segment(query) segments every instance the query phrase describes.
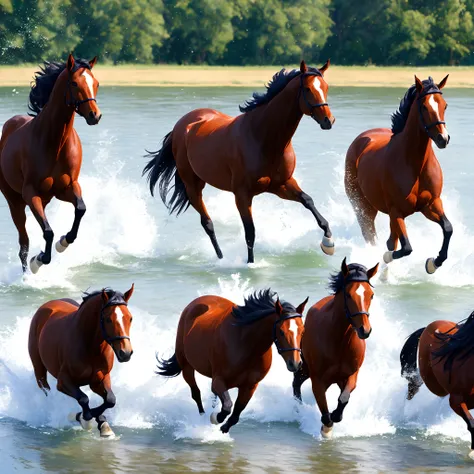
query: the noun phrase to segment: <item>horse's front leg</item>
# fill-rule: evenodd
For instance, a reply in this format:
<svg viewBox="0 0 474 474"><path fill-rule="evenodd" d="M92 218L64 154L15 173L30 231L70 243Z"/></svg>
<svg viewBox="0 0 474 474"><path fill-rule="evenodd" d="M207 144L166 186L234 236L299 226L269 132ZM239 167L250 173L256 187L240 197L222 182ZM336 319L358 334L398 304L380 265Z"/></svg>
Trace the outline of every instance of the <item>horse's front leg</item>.
<svg viewBox="0 0 474 474"><path fill-rule="evenodd" d="M425 266L427 273L432 274L441 266L448 256L448 250L450 241L453 231L452 225L444 213L442 202L440 198L438 198L429 206L422 210L423 215L430 220L437 223L441 226L443 233L443 243L437 259L431 258L427 259Z"/></svg>
<svg viewBox="0 0 474 474"><path fill-rule="evenodd" d="M100 436L106 438L113 437L114 433L110 427L105 416L103 414L106 410L114 407L116 403L116 398L111 388L110 374L107 374L102 380L90 384L91 390L103 398L103 404L91 410L92 417L96 420L100 432Z"/></svg>
<svg viewBox="0 0 474 474"><path fill-rule="evenodd" d="M324 438L332 438L333 422L331 419L331 415L328 408L326 396L327 387L317 376L311 377L313 394L314 394L315 398L321 414L321 436Z"/></svg>
<svg viewBox="0 0 474 474"><path fill-rule="evenodd" d="M44 252L41 252L30 260L30 269L35 275L43 264L49 264L51 260L51 252L54 235L45 214L43 200L32 186L25 186L22 193L22 196L24 200L29 206L33 214L43 231L43 237L46 243Z"/></svg>
<svg viewBox="0 0 474 474"><path fill-rule="evenodd" d="M225 424L221 428L222 433L228 433L231 427L238 423L240 415L245 408L252 397L258 385L258 383L252 386L239 387L238 397L235 403L233 411L231 415Z"/></svg>
<svg viewBox="0 0 474 474"><path fill-rule="evenodd" d="M338 423L342 421L343 416L343 412L347 405L349 401L351 392L356 388L357 378L357 372L348 378L346 382L340 385L341 389L341 393L338 399L338 405L336 409L331 414L330 418L334 423Z"/></svg>
<svg viewBox="0 0 474 474"><path fill-rule="evenodd" d="M322 216L315 206L312 198L301 189L294 178L290 178L286 183L274 191L270 191L277 195L281 198L287 200L299 202L312 213L316 220L319 227L323 230L324 234L322 241L320 245L324 253L328 255L333 255L335 250L334 242L328 221Z"/></svg>
<svg viewBox="0 0 474 474"><path fill-rule="evenodd" d="M227 386L221 377L215 377L212 381L212 385L211 387L213 394L217 395L221 402L221 411L216 414L215 412L211 413L210 420L212 424L219 424L225 421L225 420L230 414L233 406L232 401L228 392Z"/></svg>
<svg viewBox="0 0 474 474"><path fill-rule="evenodd" d="M247 263L254 263L254 254L255 232L255 228L252 215L252 204L253 196L246 191L236 191L235 194L236 205L241 216L244 228L246 241L248 252L248 259Z"/></svg>
<svg viewBox="0 0 474 474"><path fill-rule="evenodd" d="M450 406L456 414L457 414L467 423L467 428L471 435L471 449L469 453L469 457L474 460L474 419L470 413L465 401L464 397L460 395L451 394L449 400Z"/></svg>
<svg viewBox="0 0 474 474"><path fill-rule="evenodd" d="M74 242L77 237L80 223L86 211L86 207L82 197L82 191L79 184L76 180L62 192L56 196L58 199L73 204L75 208L75 215L73 224L71 229L67 234L62 236L56 243L56 250L60 253L64 252L68 246Z"/></svg>
<svg viewBox="0 0 474 474"><path fill-rule="evenodd" d="M90 409L88 396L72 381L68 375L60 372L57 379L57 390L77 400L83 411L78 413L73 418L80 423L83 429L88 430L92 429L92 422L93 416Z"/></svg>
<svg viewBox="0 0 474 474"><path fill-rule="evenodd" d="M389 214L390 218L391 236L397 235L401 245L401 248L398 250L390 250L386 252L383 256L384 262L388 264L394 260L410 255L412 252L412 248L408 238L406 227L404 219L396 209L392 209ZM395 240L393 240L394 249L395 247Z"/></svg>

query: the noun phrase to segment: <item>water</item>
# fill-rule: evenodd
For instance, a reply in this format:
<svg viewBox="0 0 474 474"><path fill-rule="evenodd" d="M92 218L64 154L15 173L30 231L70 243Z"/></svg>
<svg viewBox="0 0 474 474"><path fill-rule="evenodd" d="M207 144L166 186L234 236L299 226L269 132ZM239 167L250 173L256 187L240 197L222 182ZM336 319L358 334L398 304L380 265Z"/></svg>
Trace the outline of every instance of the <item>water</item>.
<svg viewBox="0 0 474 474"><path fill-rule="evenodd" d="M437 318L461 320L471 312L474 280L474 196L471 186L474 168L469 161L474 144L469 105L474 91L448 89L444 93L449 105L447 123L452 139L448 149L437 152L445 175L444 205L454 227L449 259L435 275L429 277L424 270L425 259L437 255L442 239L441 229L421 216L409 217L407 225L414 251L411 256L391 264L388 283L377 280L371 318L373 332L367 343L367 356L343 422L335 427L333 441L321 441L319 417L309 382L303 386L304 405L298 408L291 395L292 376L276 353L272 368L229 437L207 422L211 409L210 380L198 377L207 415L201 418L182 378L163 380L155 376L155 352L169 356L173 351L177 322L183 306L200 294L214 293L241 303L245 293L271 285L284 298L297 305L308 295L312 304L327 294L327 276L340 266L342 258L372 266L381 259L388 234L388 218L382 215L376 220L381 244L375 248L366 247L343 189L343 165L346 149L358 133L371 127L386 125L404 89L332 88L329 98L337 123L331 132L323 132L309 119L303 120L293 141L298 159L295 176L330 222L336 239L336 256L327 258L319 249L321 234L309 212L301 206L267 195L256 197L253 206L257 232L256 264L248 268L242 227L232 196L206 187L205 197L225 258L218 261L193 209L178 218L168 216L162 202L150 197L142 175L144 148L155 150L178 118L191 109L208 105L233 115L252 91L247 89L200 89L102 88L98 97L104 116L98 127L89 127L80 119L75 123L84 145L84 162L80 180L87 209L77 242L36 275L21 276L16 235L5 201L0 199L0 459L3 472L138 472L398 472L463 471L472 468L467 456L470 438L461 419L451 412L447 400L438 399L423 388L413 401L405 402L406 386L400 375L398 355L405 338L414 330ZM134 319L131 336L135 352L129 364L116 364L111 377L118 404L107 414L118 437L113 441L99 440L97 432L85 433L67 422L67 415L77 409L76 402L53 389L47 399L36 386L27 350L29 320L40 305L51 298L70 297L80 299L81 291L109 286L124 292L134 281L136 288L130 306ZM26 109L27 89L0 88L0 123ZM73 206L54 201L46 212L57 237L69 230L73 217ZM30 215L27 224L33 254L44 246L39 227ZM329 406L336 407L338 392L334 387L328 393Z"/></svg>

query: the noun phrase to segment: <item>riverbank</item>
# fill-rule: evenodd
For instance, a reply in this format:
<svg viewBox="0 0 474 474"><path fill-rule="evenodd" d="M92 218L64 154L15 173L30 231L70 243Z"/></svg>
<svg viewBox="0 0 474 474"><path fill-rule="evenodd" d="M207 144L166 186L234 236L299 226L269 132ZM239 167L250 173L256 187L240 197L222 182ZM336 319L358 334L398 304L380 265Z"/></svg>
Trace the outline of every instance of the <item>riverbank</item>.
<svg viewBox="0 0 474 474"><path fill-rule="evenodd" d="M281 66L249 67L192 66L160 65L153 66L141 65L102 66L98 65L94 70L102 86L127 86L184 87L259 87L268 82L274 73L279 70ZM333 86L380 87L407 87L413 83L413 75L416 74L423 79L431 75L439 82L446 74L450 74L449 87L474 87L474 67L419 67L331 66L326 75L329 84ZM24 66L0 66L0 87L16 87L28 85L38 67L34 65Z"/></svg>

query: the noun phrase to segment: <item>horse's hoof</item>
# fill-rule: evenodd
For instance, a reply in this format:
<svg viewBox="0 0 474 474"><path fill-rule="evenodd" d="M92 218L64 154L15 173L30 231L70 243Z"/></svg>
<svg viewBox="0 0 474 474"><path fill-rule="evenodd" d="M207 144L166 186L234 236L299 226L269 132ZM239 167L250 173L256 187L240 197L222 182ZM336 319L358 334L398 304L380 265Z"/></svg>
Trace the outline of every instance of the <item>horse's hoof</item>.
<svg viewBox="0 0 474 474"><path fill-rule="evenodd" d="M433 274L438 268L435 263L435 262L434 258L428 258L425 265L426 272L429 274Z"/></svg>
<svg viewBox="0 0 474 474"><path fill-rule="evenodd" d="M335 247L334 240L330 237L323 236L323 237L322 241L320 245L322 250L326 255L330 255L330 256L334 255L335 249Z"/></svg>
<svg viewBox="0 0 474 474"><path fill-rule="evenodd" d="M474 460L474 450L471 450L468 455L468 457L472 460Z"/></svg>
<svg viewBox="0 0 474 474"><path fill-rule="evenodd" d="M66 239L66 236L63 236L56 242L55 247L57 252L60 253L64 252L67 248L69 245L69 244Z"/></svg>
<svg viewBox="0 0 474 474"><path fill-rule="evenodd" d="M387 283L388 281L389 272L389 268L387 264L384 263L379 274L379 280L384 283Z"/></svg>
<svg viewBox="0 0 474 474"><path fill-rule="evenodd" d="M219 424L217 418L217 414L216 412L212 412L210 416L210 421L213 425L217 425Z"/></svg>
<svg viewBox="0 0 474 474"><path fill-rule="evenodd" d="M324 425L322 425L321 428L321 436L325 439L331 439L332 437L332 433L333 429L332 427L328 427Z"/></svg>
<svg viewBox="0 0 474 474"><path fill-rule="evenodd" d="M392 251L388 251L384 253L383 257L383 261L387 264L391 263L394 260L393 255L394 252Z"/></svg>
<svg viewBox="0 0 474 474"><path fill-rule="evenodd" d="M38 260L37 256L34 256L30 261L30 269L33 274L36 274L39 270L39 268L44 264L39 260Z"/></svg>
<svg viewBox="0 0 474 474"><path fill-rule="evenodd" d="M111 438L115 437L115 434L108 423L107 421L103 422L100 428L100 437L105 438Z"/></svg>

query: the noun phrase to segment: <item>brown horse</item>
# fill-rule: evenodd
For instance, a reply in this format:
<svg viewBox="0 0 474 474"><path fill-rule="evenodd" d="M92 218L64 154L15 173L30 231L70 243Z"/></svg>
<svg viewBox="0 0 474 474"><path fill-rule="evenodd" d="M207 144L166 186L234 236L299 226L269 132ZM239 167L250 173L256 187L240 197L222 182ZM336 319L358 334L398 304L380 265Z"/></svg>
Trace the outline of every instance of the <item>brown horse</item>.
<svg viewBox="0 0 474 474"><path fill-rule="evenodd" d="M211 414L211 423L216 424L223 423L232 410L232 402L227 390L238 387L238 396L232 414L226 423L220 428L224 434L239 421L240 415L252 397L259 383L265 376L271 367L273 342L285 361L288 369L293 372L299 369L301 362L300 342L303 331L302 314L308 299L296 308L288 302L280 303L280 299L274 300L274 293L269 289L254 294L247 298L244 306L238 306L224 298L210 295L197 298L184 309L179 322L174 356L167 360L158 360L159 375L173 377L181 373L191 389L191 395L197 405L200 414L204 414L200 391L195 380L195 370L212 379L212 392L221 400L222 408L218 414Z"/></svg>
<svg viewBox="0 0 474 474"><path fill-rule="evenodd" d="M401 101L399 110L392 115L392 129L375 129L366 131L357 137L348 150L346 158L345 183L346 192L353 206L365 240L374 244L376 236L374 221L378 211L388 214L390 218L390 236L387 242L388 251L383 256L385 263L410 255L412 251L405 225L405 218L420 210L426 218L439 224L443 232L443 243L438 257L427 259L425 267L428 273L434 273L447 258L449 242L452 234L452 226L445 214L440 196L442 191L443 177L441 168L431 146L431 140L441 149L445 148L450 140L444 119L447 104L443 98L441 89L446 85L448 75L438 85L430 78L421 82L415 75L415 83L407 92ZM401 249L396 251L400 239Z"/></svg>
<svg viewBox="0 0 474 474"><path fill-rule="evenodd" d="M466 320L459 323L443 320L434 321L427 326L416 331L408 338L400 354L402 374L408 381L408 400L412 399L424 382L432 393L440 397L449 396L449 403L452 410L464 420L471 435L471 450L468 456L474 460L474 419L468 410L474 409L474 311Z"/></svg>
<svg viewBox="0 0 474 474"><path fill-rule="evenodd" d="M29 240L25 226L26 220L25 207L28 205L42 229L46 244L45 251L32 258L30 265L32 272L36 273L41 265L50 263L52 243L54 235L45 214L45 208L53 197L73 204L75 208L75 217L71 230L56 243L57 252L63 252L76 238L81 220L86 210L78 180L82 159L82 148L80 140L73 126L75 112L84 117L89 125L96 125L102 117L95 100L98 84L91 71L96 62L96 58L90 61L75 60L71 54L66 63L46 62L40 72L36 73L35 82L31 90L29 107L33 116L14 116L4 124L0 144L0 188L8 203L13 221L18 230L20 249L19 255L23 270L26 271L29 246Z"/></svg>
<svg viewBox="0 0 474 474"><path fill-rule="evenodd" d="M301 387L305 380L311 378L313 392L321 414L321 435L326 438L332 435L333 424L342 421L343 412L349 401L351 392L355 389L359 370L364 360L366 347L365 339L369 337L372 329L369 320L369 310L373 296L370 280L377 272L378 264L370 270L359 264L346 265L346 259L344 259L339 273L331 276L330 287L334 294L324 298L310 308L305 321L305 329L302 340L303 364L300 370L295 373L293 385L294 395L301 402ZM338 385L341 391L338 401L337 409L330 413L327 405L326 392L334 382Z"/></svg>
<svg viewBox="0 0 474 474"><path fill-rule="evenodd" d="M77 400L83 410L74 416L84 429L90 429L92 417L96 419L101 437L109 437L114 435L103 414L106 409L114 407L116 399L111 387L110 373L113 367L115 354L119 362L128 362L133 352L129 335L132 316L126 305L133 293L134 285L124 294L107 289L88 294L84 297L81 305L70 299L62 299L49 301L40 307L33 317L30 328L28 348L38 386L47 394L50 389L47 379L47 371L57 379L57 390ZM103 404L98 407L90 409L88 396L79 388L88 384L91 390L103 398Z"/></svg>
<svg viewBox="0 0 474 474"><path fill-rule="evenodd" d="M212 109L196 109L182 117L164 139L162 149L146 156L152 157L142 173L148 173L151 195L158 183L161 198L171 213L175 211L178 215L192 205L201 216L201 224L211 241L218 257L223 256L215 235L213 223L203 202L202 192L206 182L219 189L234 192L237 207L242 219L248 251L248 263L254 263L255 229L252 216L252 201L255 196L264 192L272 193L283 199L299 202L312 212L324 234L321 247L326 254L333 255L334 243L329 225L315 207L312 198L302 191L293 177L296 159L291 140L303 116L311 116L323 130L330 130L335 120L326 101L328 86L323 77L329 66L329 60L321 69L308 68L303 60L299 70L288 71L284 69L274 75L265 94L254 93L253 98L240 108L242 114L234 118ZM174 192L167 203L167 196L174 175Z"/></svg>

